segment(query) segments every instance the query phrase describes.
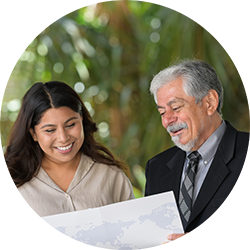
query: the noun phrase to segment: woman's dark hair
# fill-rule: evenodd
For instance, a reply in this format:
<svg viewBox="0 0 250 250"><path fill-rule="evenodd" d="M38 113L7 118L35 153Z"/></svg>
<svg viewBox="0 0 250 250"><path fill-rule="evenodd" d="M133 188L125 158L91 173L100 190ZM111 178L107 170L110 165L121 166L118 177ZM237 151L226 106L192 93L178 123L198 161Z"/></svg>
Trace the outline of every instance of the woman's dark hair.
<svg viewBox="0 0 250 250"><path fill-rule="evenodd" d="M109 165L114 165L122 169L129 175L129 171L125 164L116 159L108 149L94 140L94 134L97 130L96 124L92 119L88 111L77 93L69 86L63 82L51 81L44 84L40 82L33 85L24 96L19 114L13 126L6 149L5 156L6 163L12 178L17 187L19 187L33 178L38 172L40 168L44 154L38 143L34 141L30 133L30 129L33 129L40 121L45 111L51 108L67 107L78 113L83 117L84 137L84 142L80 150L81 152L90 157L96 162L103 163Z"/></svg>

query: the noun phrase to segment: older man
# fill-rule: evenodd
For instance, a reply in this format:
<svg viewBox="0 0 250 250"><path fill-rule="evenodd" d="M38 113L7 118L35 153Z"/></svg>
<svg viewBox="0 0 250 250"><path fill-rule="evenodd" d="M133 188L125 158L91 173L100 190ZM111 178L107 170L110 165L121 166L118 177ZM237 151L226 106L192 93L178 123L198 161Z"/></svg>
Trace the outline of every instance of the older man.
<svg viewBox="0 0 250 250"><path fill-rule="evenodd" d="M173 190L176 199L185 232L189 232L198 226L211 216L224 201L232 189L237 180L243 166L247 151L249 139L249 134L245 132L239 132L231 126L229 122L223 120L221 116L221 110L223 102L223 89L220 81L215 71L210 65L205 62L196 60L186 60L179 64L171 66L163 70L154 77L151 83L150 91L154 96L158 110L162 119L162 125L167 130L176 146L169 149L159 154L148 161L146 169L146 183L145 196ZM169 235L168 239L173 240L183 235Z"/></svg>

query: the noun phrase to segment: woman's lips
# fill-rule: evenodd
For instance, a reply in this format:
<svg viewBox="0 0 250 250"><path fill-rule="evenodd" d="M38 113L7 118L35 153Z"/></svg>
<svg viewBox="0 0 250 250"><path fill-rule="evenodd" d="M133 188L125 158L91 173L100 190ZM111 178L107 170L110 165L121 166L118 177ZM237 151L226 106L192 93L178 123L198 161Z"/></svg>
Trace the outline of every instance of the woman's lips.
<svg viewBox="0 0 250 250"><path fill-rule="evenodd" d="M55 147L57 150L58 151L61 153L65 154L71 152L74 144L74 142L64 147Z"/></svg>

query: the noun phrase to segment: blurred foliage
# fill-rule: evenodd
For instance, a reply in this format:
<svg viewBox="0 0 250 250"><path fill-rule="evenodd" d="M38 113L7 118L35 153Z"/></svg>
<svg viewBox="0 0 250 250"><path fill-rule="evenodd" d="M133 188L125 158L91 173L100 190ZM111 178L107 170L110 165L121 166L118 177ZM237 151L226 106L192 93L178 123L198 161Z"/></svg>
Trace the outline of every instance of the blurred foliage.
<svg viewBox="0 0 250 250"><path fill-rule="evenodd" d="M26 49L15 66L6 88L2 104L1 123L1 138L3 148L6 143L7 137L19 111L22 96L35 82L42 81L58 80L66 82L78 92L99 127L97 139L106 145L130 167L133 185L136 197L143 196L145 182L144 171L147 160L162 151L172 146L172 141L163 127L152 96L149 93L149 85L152 77L175 60L195 57L207 61L215 68L224 86L225 92L223 113L225 119L230 121L238 130L249 131L249 117L248 106L245 91L241 80L236 68L228 55L220 44L201 26L180 13L159 5L137 1L110 1L82 8L66 15L49 26L36 37Z"/></svg>

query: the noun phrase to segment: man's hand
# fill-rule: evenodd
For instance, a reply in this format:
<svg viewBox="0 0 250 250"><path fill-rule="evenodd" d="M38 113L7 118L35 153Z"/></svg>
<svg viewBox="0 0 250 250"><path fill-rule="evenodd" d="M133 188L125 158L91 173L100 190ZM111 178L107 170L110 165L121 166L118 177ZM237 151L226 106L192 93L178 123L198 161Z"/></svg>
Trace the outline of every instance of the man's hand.
<svg viewBox="0 0 250 250"><path fill-rule="evenodd" d="M174 241L173 242L173 250L189 250L189 233L184 233L186 234L171 234L167 236L168 240ZM162 243L162 250L170 250L170 244L169 242L166 242Z"/></svg>

